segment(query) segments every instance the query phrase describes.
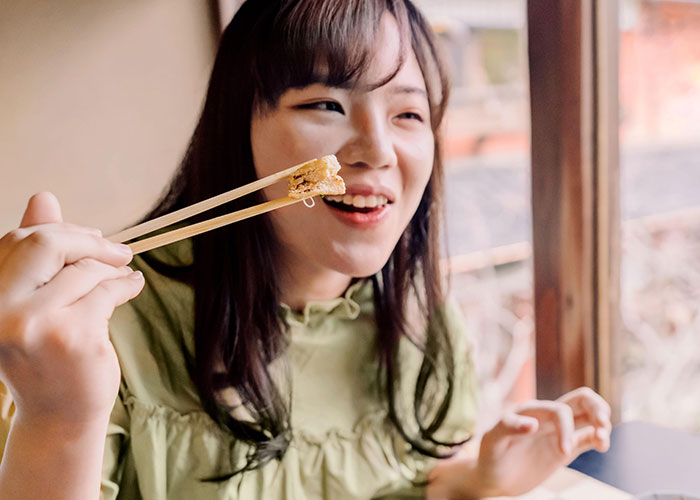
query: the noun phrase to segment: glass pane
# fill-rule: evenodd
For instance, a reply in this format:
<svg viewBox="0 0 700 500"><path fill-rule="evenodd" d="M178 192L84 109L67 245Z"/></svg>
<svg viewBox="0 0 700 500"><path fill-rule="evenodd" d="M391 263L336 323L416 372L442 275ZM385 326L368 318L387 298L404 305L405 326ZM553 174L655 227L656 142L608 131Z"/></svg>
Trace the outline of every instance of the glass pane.
<svg viewBox="0 0 700 500"><path fill-rule="evenodd" d="M447 242L449 257L444 262L451 272L451 292L461 306L476 347L475 355L482 389L482 424L486 425L499 414L503 404L534 397L534 325L532 301L530 181L529 164L529 105L525 22L526 0L487 0L466 2L459 0L418 0L417 4L428 16L440 37L451 69L453 86L444 134L445 144L447 192Z"/></svg>
<svg viewBox="0 0 700 500"><path fill-rule="evenodd" d="M621 306L623 328L622 369L622 415L625 420L640 419L700 432L700 399L696 396L700 381L700 260L700 192L697 187L700 177L700 29L700 3L639 0L622 2L621 15L620 62L621 166L623 229L622 239Z"/></svg>

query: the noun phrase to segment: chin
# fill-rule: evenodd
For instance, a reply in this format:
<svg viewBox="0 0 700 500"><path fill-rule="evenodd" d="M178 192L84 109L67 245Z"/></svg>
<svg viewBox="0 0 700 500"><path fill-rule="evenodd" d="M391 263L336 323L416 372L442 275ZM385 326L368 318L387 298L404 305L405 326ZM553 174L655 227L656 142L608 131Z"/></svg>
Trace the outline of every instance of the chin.
<svg viewBox="0 0 700 500"><path fill-rule="evenodd" d="M338 272L353 278L363 278L371 276L375 274L381 270L387 262L390 256L390 253L386 255L367 255L350 258L346 257L334 263L333 268Z"/></svg>

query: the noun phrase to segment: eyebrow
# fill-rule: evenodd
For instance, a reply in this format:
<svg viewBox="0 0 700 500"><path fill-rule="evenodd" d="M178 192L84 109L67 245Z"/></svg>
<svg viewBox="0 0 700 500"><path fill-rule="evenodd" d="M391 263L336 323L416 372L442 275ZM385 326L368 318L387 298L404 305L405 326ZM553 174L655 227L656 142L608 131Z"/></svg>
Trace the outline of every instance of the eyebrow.
<svg viewBox="0 0 700 500"><path fill-rule="evenodd" d="M390 89L391 94L417 94L424 97L428 97L426 90L416 86L398 86Z"/></svg>
<svg viewBox="0 0 700 500"><path fill-rule="evenodd" d="M391 94L398 95L403 94L418 95L428 99L428 94L426 90L420 87L408 85L400 85L396 86L392 86L388 89ZM353 90L353 85L349 82L333 85L327 82L326 76L319 74L314 74L309 82L299 87L291 87L294 88L301 88L316 84L346 90ZM372 90L372 87L365 90Z"/></svg>

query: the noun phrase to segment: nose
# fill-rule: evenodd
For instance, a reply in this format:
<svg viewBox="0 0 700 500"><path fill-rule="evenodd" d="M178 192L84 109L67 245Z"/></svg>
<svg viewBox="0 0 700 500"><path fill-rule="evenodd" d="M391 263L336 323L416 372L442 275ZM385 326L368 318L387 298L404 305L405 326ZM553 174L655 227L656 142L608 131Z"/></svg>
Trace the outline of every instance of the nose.
<svg viewBox="0 0 700 500"><path fill-rule="evenodd" d="M352 120L352 133L351 137L340 150L337 155L342 164L355 167L374 168L385 168L394 166L398 162L389 126L382 119L379 113L368 110L358 113Z"/></svg>

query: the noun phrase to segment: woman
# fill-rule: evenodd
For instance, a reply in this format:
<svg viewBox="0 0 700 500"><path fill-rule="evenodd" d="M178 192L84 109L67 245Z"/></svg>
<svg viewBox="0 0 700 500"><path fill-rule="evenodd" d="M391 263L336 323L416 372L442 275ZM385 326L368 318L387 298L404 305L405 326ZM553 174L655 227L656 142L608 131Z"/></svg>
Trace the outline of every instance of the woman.
<svg viewBox="0 0 700 500"><path fill-rule="evenodd" d="M309 159L332 153L338 157L348 189L345 197L324 199L311 210L299 204L134 259L135 274L125 267L131 256L121 247L109 244L92 230L62 224L56 199L44 194L31 199L20 228L0 241L0 371L17 407L0 472L0 493L11 498L96 498L100 476L97 466L103 453L102 494L105 499L365 498L474 498L524 493L583 450L608 447L609 408L596 394L584 389L566 395L559 402L534 402L506 416L484 436L476 456L463 447L473 426L475 389L463 329L443 295L437 267L437 234L442 175L437 135L447 99L447 85L428 25L408 0L250 0L243 5L222 37L203 113L184 161L166 197L149 217L187 205ZM238 200L228 211L282 195L283 186L273 186L251 199ZM143 285L147 285L139 297L117 311L106 329L113 308L135 297Z"/></svg>

